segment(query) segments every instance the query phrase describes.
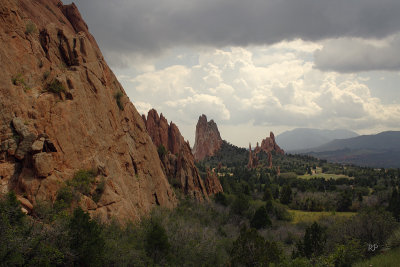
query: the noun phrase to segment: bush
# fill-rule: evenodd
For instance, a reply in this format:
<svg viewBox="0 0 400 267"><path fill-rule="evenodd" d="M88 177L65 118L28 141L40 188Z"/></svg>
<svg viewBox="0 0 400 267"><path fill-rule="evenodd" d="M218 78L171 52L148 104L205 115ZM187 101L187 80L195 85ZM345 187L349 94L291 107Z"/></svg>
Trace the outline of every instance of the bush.
<svg viewBox="0 0 400 267"><path fill-rule="evenodd" d="M55 79L47 85L46 90L47 91L56 94L60 95L61 93L65 93L66 91L66 90L62 83L59 81Z"/></svg>
<svg viewBox="0 0 400 267"><path fill-rule="evenodd" d="M21 73L19 73L14 76L13 76L11 80L13 84L14 85L19 86L17 85L22 85L24 90L25 91L30 90L30 88L26 83Z"/></svg>
<svg viewBox="0 0 400 267"><path fill-rule="evenodd" d="M159 157L162 158L167 154L167 150L164 146L163 144L160 144L157 149Z"/></svg>
<svg viewBox="0 0 400 267"><path fill-rule="evenodd" d="M27 34L36 33L37 29L35 24L30 20L26 23L26 27L25 32Z"/></svg>
<svg viewBox="0 0 400 267"><path fill-rule="evenodd" d="M71 186L77 191L85 195L89 195L91 191L91 186L94 181L94 179L96 175L94 171L90 170L80 170L74 175L73 179L67 182L68 185Z"/></svg>
<svg viewBox="0 0 400 267"><path fill-rule="evenodd" d="M392 234L389 238L387 242L387 245L391 248L393 248L400 247L400 228L397 228Z"/></svg>
<svg viewBox="0 0 400 267"><path fill-rule="evenodd" d="M355 240L349 240L346 244L342 244L337 246L334 253L329 256L329 260L333 263L335 267L350 267L356 262L362 259L363 257L363 253L364 249L361 244L359 240L353 239Z"/></svg>

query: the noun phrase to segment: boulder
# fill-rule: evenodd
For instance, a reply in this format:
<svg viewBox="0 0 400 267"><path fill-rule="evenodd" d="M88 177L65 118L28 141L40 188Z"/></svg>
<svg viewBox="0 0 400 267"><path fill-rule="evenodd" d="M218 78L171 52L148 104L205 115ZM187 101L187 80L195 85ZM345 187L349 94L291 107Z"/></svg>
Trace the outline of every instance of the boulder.
<svg viewBox="0 0 400 267"><path fill-rule="evenodd" d="M54 169L54 163L52 154L44 152L36 154L33 157L35 172L38 177L47 177Z"/></svg>

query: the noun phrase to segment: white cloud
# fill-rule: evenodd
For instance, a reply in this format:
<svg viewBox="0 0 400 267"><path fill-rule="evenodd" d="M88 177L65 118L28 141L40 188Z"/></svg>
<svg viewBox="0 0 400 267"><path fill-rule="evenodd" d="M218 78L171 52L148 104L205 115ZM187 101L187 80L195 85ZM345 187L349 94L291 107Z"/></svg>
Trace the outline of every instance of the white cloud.
<svg viewBox="0 0 400 267"><path fill-rule="evenodd" d="M366 128L387 128L400 123L400 103L396 102L391 105L384 105L378 97L371 95L371 90L366 84L370 79L369 75L343 74L332 72L323 72L313 67L313 63L309 60L318 45L304 44L305 48L296 49L297 42L289 42L269 47L235 48L196 51L197 65L175 65L144 73L133 78L130 86L134 85L133 91L127 90L139 100L150 104L169 119L187 130L187 125L192 125L193 132L199 115L204 114L228 128L237 125L252 125L257 129L264 126L270 130L295 127L344 128L355 130L362 130ZM235 134L231 132L232 138L239 138ZM245 145L248 140L244 140L241 145ZM194 57L189 54L182 57ZM223 136L229 141L230 136ZM270 60L280 58L281 61ZM194 136L191 132L188 136Z"/></svg>

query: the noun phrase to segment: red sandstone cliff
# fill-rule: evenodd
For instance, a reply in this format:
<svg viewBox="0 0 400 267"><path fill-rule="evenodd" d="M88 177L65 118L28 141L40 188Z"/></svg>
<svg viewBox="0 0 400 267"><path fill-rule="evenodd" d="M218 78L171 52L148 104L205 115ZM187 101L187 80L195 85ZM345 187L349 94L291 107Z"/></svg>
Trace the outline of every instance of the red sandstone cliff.
<svg viewBox="0 0 400 267"><path fill-rule="evenodd" d="M58 0L17 1L13 0L1 0L0 5L0 57L2 69L0 75L0 195L15 189L28 212L38 200L54 200L58 189L80 169L95 169L98 181L102 176L106 182L105 191L97 203L87 197L82 198L81 205L92 213L106 219L116 216L119 220L128 219L134 220L156 205L172 207L176 204L176 198L161 167L161 163L155 146L147 133L145 124L107 64L75 5L64 5Z"/></svg>
<svg viewBox="0 0 400 267"><path fill-rule="evenodd" d="M152 139L154 144L158 149L163 168L168 178L173 185L181 189L186 195L190 195L198 200L208 199L208 195L214 194L223 190L218 178L208 182L206 187L194 163L194 157L192 153L188 142L185 141L177 126L171 122L168 126L168 122L162 114L159 116L156 110L152 109L148 113L147 119L143 116L146 124L147 130Z"/></svg>
<svg viewBox="0 0 400 267"><path fill-rule="evenodd" d="M208 156L213 156L220 148L222 144L222 140L216 124L213 120L207 121L207 117L203 114L204 115L200 116L198 122L196 126L195 143L193 149L193 154L196 161L202 160Z"/></svg>

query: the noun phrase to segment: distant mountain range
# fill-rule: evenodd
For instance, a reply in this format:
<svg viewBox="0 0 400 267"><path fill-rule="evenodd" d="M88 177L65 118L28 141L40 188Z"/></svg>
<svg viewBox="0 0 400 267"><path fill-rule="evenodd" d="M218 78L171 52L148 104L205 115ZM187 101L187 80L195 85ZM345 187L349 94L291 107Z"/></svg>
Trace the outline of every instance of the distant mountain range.
<svg viewBox="0 0 400 267"><path fill-rule="evenodd" d="M355 132L343 129L331 130L326 130L307 128L297 128L290 131L286 131L282 133L276 137L276 141L282 149L283 148L286 152L294 152L300 150L306 150L320 146L328 143L336 139L340 139L351 138L359 135Z"/></svg>
<svg viewBox="0 0 400 267"><path fill-rule="evenodd" d="M388 131L373 135L364 135L351 138L334 140L322 145L312 148L306 149L302 151L297 151L298 153L307 154L320 158L335 162L356 164L362 166L393 168L400 168L400 131Z"/></svg>

